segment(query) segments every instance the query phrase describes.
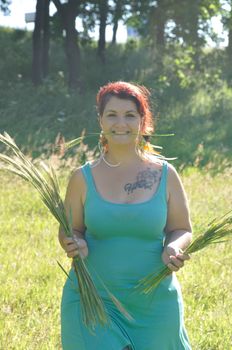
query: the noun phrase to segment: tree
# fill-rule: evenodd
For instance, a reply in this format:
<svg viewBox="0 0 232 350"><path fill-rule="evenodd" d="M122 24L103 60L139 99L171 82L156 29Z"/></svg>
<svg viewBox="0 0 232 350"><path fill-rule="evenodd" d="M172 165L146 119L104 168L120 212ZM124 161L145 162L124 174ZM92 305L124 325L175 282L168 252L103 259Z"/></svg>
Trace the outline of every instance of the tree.
<svg viewBox="0 0 232 350"><path fill-rule="evenodd" d="M105 61L105 54L106 40L105 35L106 37L106 31L108 12L108 0L99 0L99 6L98 4L99 14L99 31L98 50L98 54L104 64Z"/></svg>
<svg viewBox="0 0 232 350"><path fill-rule="evenodd" d="M165 46L167 41L176 41L196 48L200 48L205 44L207 36L211 36L213 40L215 35L212 30L210 19L214 16L220 13L221 7L220 0L155 0L157 1L149 0L146 1L142 0L134 1L131 1L131 15L128 21L128 23L136 28L139 32L141 36L150 38L154 46L158 46L160 48Z"/></svg>
<svg viewBox="0 0 232 350"><path fill-rule="evenodd" d="M232 61L232 0L226 0L228 1L224 1L222 5L226 5L226 7L230 9L227 9L227 10L223 8L222 13L222 20L224 27L228 32L228 41L227 52L229 61Z"/></svg>
<svg viewBox="0 0 232 350"><path fill-rule="evenodd" d="M85 23L89 22L90 26L90 31L92 28L92 23L94 20L94 28L98 23L99 25L99 35L97 53L99 57L104 64L105 60L106 38L106 28L108 24L108 22L110 11L108 0L91 0L87 2L87 5L88 9L86 12L88 17L87 22L85 18L84 19Z"/></svg>
<svg viewBox="0 0 232 350"><path fill-rule="evenodd" d="M225 30L228 31L228 44L226 48L226 56L227 54L225 67L226 79L227 81L230 86L232 85L232 63L231 65L232 59L232 0L226 0L222 2L222 22Z"/></svg>
<svg viewBox="0 0 232 350"><path fill-rule="evenodd" d="M152 39L153 44L158 47L159 50L163 48L165 45L166 41L165 30L167 22L170 18L170 10L172 1L166 0L157 0L155 6L151 6L150 14L149 15L149 19L150 35Z"/></svg>
<svg viewBox="0 0 232 350"><path fill-rule="evenodd" d="M58 12L63 30L64 30L64 34L65 48L68 65L68 78L69 86L75 89L80 87L80 51L78 43L78 33L75 27L76 16L78 17L81 0L68 0L65 4L59 0L53 0Z"/></svg>
<svg viewBox="0 0 232 350"><path fill-rule="evenodd" d="M9 7L12 1L10 0L0 0L0 11L4 13L6 15L8 15L10 13L10 9Z"/></svg>
<svg viewBox="0 0 232 350"><path fill-rule="evenodd" d="M172 4L173 0L161 0L151 1L153 0L143 1L144 0L136 1L135 0L131 2L131 15L127 22L128 24L137 29L141 36L149 38L153 46L158 47L159 49L164 47L166 42L166 25L169 19L171 18L170 11L172 8Z"/></svg>
<svg viewBox="0 0 232 350"><path fill-rule="evenodd" d="M33 33L33 51L32 74L32 79L34 84L37 85L41 83L43 78L47 77L48 73L49 57L49 8L50 0L37 0L36 8L35 25Z"/></svg>
<svg viewBox="0 0 232 350"><path fill-rule="evenodd" d="M207 36L210 36L214 41L215 35L212 30L211 22L210 21L212 17L218 15L221 11L221 7L220 0L197 0L193 1L189 0L173 0L173 13L172 18L175 23L175 27L173 33L176 37L182 39L184 43L195 48L199 48L203 46L206 42Z"/></svg>
<svg viewBox="0 0 232 350"><path fill-rule="evenodd" d="M113 10L112 17L113 31L112 40L112 44L115 44L116 42L116 38L118 27L118 23L120 19L122 19L125 9L125 0L115 0L114 8Z"/></svg>
<svg viewBox="0 0 232 350"><path fill-rule="evenodd" d="M232 3L231 1L231 6L230 15L228 21L228 46L227 48L228 56L231 62L232 62Z"/></svg>

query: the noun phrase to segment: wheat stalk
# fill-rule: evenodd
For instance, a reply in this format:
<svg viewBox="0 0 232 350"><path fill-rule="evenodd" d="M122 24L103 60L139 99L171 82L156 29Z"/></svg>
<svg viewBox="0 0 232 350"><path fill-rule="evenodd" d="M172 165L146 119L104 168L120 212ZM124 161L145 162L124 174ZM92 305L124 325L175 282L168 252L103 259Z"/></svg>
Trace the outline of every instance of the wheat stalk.
<svg viewBox="0 0 232 350"><path fill-rule="evenodd" d="M0 141L8 147L13 153L11 157L4 154L0 154L0 160L2 161L1 168L10 172L20 177L32 185L38 192L43 202L61 226L66 236L73 237L72 222L72 218L71 211L68 219L67 217L64 205L60 195L60 191L57 177L52 167L48 167L45 163L41 162L43 173L28 159L25 156L18 147L12 138L5 132L4 135L0 134ZM105 325L110 321L104 304L96 289L89 272L82 257L79 255L73 258L74 264L74 268L78 281L80 295L83 323L89 328L94 329L97 324ZM115 297L107 290L108 294L112 301L124 316L130 319L132 318Z"/></svg>
<svg viewBox="0 0 232 350"><path fill-rule="evenodd" d="M228 237L232 234L232 213L231 211L219 218L216 218L208 224L208 227L206 231L195 239L192 242L183 252L187 254L191 254L201 250L209 246L210 245L224 242L228 241ZM139 281L135 288L137 290L145 294L151 293L159 284L162 280L170 274L170 270L168 267L164 267L159 273L152 273L148 275Z"/></svg>

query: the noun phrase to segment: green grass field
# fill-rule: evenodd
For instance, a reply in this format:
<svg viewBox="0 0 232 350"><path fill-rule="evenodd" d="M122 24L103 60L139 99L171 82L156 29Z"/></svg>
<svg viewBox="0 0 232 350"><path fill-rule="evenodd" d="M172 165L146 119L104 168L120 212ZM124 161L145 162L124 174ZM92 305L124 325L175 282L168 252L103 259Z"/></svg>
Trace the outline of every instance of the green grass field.
<svg viewBox="0 0 232 350"><path fill-rule="evenodd" d="M59 311L62 288L66 278L56 263L57 258L68 270L70 262L66 257L58 242L57 235L58 225L50 215L41 202L38 196L31 187L19 179L1 172L0 201L0 215L1 229L0 254L0 350L48 350L61 349L60 336L60 320ZM231 243L223 243L191 256L191 260L178 274L182 287L185 304L185 320L193 350L232 350L232 344L232 283L231 274L232 248ZM232 169L213 177L208 174L193 168L188 168L182 175L183 180L189 197L195 235L201 233L211 219L224 213L231 209L232 187ZM67 179L64 175L61 182L63 192Z"/></svg>

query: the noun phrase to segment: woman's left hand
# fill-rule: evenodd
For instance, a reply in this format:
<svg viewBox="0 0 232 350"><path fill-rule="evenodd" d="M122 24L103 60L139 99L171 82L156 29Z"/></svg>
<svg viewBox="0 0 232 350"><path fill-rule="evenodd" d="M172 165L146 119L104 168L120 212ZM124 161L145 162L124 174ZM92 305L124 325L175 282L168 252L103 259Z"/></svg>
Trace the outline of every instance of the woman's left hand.
<svg viewBox="0 0 232 350"><path fill-rule="evenodd" d="M172 271L177 271L184 266L184 264L185 260L189 260L190 259L190 255L185 253L178 247L167 245L166 247L165 245L162 255L162 259L165 265Z"/></svg>

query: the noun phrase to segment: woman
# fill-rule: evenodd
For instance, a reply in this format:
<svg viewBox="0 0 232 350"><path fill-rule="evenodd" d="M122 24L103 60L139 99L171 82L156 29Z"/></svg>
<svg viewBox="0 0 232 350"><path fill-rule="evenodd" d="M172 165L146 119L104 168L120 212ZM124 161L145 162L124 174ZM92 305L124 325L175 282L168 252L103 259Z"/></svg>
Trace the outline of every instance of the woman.
<svg viewBox="0 0 232 350"><path fill-rule="evenodd" d="M179 270L190 257L182 252L191 242L191 226L186 196L179 177L173 166L146 151L149 145L145 140L153 131L152 115L149 104L149 91L144 87L124 82L114 82L103 86L97 94L97 103L101 133L102 154L98 160L86 164L74 172L68 185L65 202L67 209L72 207L74 239L66 238L60 229L59 240L68 257L73 258L76 254L81 254L94 277L95 270L109 289L122 303L133 318L132 322L124 319L107 297L98 279L94 280L100 294L104 300L112 320L109 328L97 327L95 334L91 334L81 321L79 295L69 280L66 281L63 292L61 311L62 344L64 350L191 350L183 321L183 304L180 288L174 272ZM171 272L150 295L141 294L134 289L139 280L151 272L159 271L166 264ZM77 285L74 269L70 269L70 275Z"/></svg>

